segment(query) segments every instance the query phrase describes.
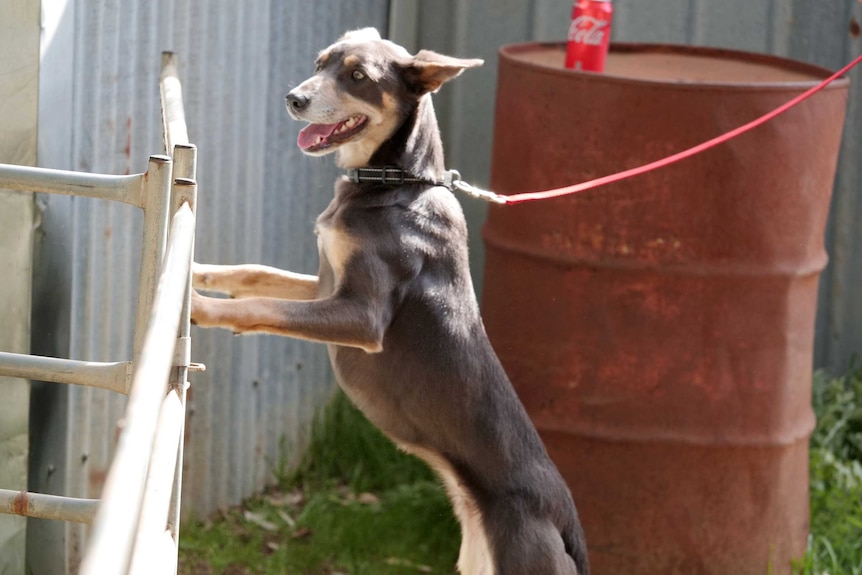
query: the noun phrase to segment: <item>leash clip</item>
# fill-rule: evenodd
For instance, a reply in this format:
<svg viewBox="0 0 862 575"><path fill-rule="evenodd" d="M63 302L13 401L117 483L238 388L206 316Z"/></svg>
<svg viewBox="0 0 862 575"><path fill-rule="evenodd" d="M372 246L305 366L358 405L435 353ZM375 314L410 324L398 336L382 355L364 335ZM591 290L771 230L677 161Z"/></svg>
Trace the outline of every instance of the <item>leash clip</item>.
<svg viewBox="0 0 862 575"><path fill-rule="evenodd" d="M462 180L459 172L453 169L443 173L443 177L442 184L451 191L457 190L466 194L472 197L496 204L507 204L506 199L502 196L490 191L480 189Z"/></svg>
<svg viewBox="0 0 862 575"><path fill-rule="evenodd" d="M451 191L454 191L455 187L455 182L461 181L461 176L459 171L453 169L453 170L444 171L442 175L442 185Z"/></svg>

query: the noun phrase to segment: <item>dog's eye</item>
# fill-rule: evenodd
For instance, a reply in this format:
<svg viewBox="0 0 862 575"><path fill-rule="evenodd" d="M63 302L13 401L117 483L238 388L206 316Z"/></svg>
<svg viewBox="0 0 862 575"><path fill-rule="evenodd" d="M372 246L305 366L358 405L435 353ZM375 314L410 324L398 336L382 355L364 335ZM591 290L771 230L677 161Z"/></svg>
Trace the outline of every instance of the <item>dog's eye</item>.
<svg viewBox="0 0 862 575"><path fill-rule="evenodd" d="M352 78L357 81L363 80L365 78L365 74L358 70L354 70L352 74Z"/></svg>

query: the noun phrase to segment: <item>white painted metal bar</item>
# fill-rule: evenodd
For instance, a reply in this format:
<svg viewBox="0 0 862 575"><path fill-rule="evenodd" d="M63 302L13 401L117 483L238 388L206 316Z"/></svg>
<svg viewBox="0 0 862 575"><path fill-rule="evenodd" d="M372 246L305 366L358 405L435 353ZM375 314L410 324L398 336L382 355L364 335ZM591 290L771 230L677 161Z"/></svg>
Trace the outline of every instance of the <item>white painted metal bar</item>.
<svg viewBox="0 0 862 575"><path fill-rule="evenodd" d="M160 90L165 151L173 156L175 184L172 188L171 211L175 214L185 202L189 203L193 211L196 211L196 198L197 186L193 184L196 177L197 148L189 143L176 54L163 52L160 79ZM174 565L179 541L182 491L184 444L180 441L176 454L176 464L167 522L168 533L173 541ZM182 408L181 427L181 438L185 431L185 417L188 369L190 362L190 347L177 344L187 355L175 361L175 370L169 383L179 396ZM191 277L189 275L184 301L178 337L181 343L190 342L190 323Z"/></svg>
<svg viewBox="0 0 862 575"><path fill-rule="evenodd" d="M5 513L38 518L69 521L81 523L90 523L95 515L97 506L99 501L94 499L71 498L23 491L0 489L0 512Z"/></svg>
<svg viewBox="0 0 862 575"><path fill-rule="evenodd" d="M108 575L125 573L128 567L142 504L140 494L144 492L149 456L152 452L160 407L167 391L167 381L170 372L190 266L195 222L194 215L188 205L184 205L174 216L171 228L171 241L160 276L152 313L152 320L147 330L134 377L119 442L102 493L102 503L94 521L88 551L81 565L80 575Z"/></svg>
<svg viewBox="0 0 862 575"><path fill-rule="evenodd" d="M183 145L189 143L182 97L182 90L177 71L177 59L175 54L171 52L162 52L162 69L160 77L160 90L162 106L162 114L164 126L163 132L165 144L165 150L169 153L178 145Z"/></svg>
<svg viewBox="0 0 862 575"><path fill-rule="evenodd" d="M170 390L162 402L152 454L149 465L139 520L128 573L132 575L149 575L152 571L153 558L158 555L163 547L162 540L166 529L177 467L177 457L184 422L184 406L178 390Z"/></svg>
<svg viewBox="0 0 862 575"><path fill-rule="evenodd" d="M131 362L91 362L4 352L0 352L0 376L16 377L33 380L80 385L105 389L125 394L131 378Z"/></svg>
<svg viewBox="0 0 862 575"><path fill-rule="evenodd" d="M142 240L142 255L139 276L133 354L133 362L137 365L142 349L147 323L150 318L157 281L165 251L169 214L168 209L172 177L172 160L167 156L154 155L150 157L145 186L143 205L144 211L144 220Z"/></svg>
<svg viewBox="0 0 862 575"><path fill-rule="evenodd" d="M172 188L171 209L174 214L185 202L189 202L193 211L196 211L197 199L197 186L186 186L182 177L194 182L196 176L197 148L189 143L176 55L170 52L164 52L162 56L162 70L160 76L160 94L163 113L165 150L173 156L175 182ZM178 547L181 513L184 446L182 440L178 446L173 490L168 517L167 526L175 544L174 549ZM183 361L175 361L176 369L170 384L178 392L182 405L183 415L185 414L188 370L191 358L185 357ZM179 337L181 341L190 341L190 327L191 275L187 285L181 320ZM186 418L182 417L182 434L184 434Z"/></svg>
<svg viewBox="0 0 862 575"><path fill-rule="evenodd" d="M88 173L4 164L0 164L0 188L28 192L38 192L77 196L116 201L142 207L144 174L124 175L120 176Z"/></svg>
<svg viewBox="0 0 862 575"><path fill-rule="evenodd" d="M175 172L179 178L190 178L190 180L176 179L172 191L171 208L174 213L179 210L184 202L188 202L194 212L197 208L197 185L185 185L193 182L196 175L197 148L190 144L177 144L174 149ZM180 527L183 475L184 444L181 440L176 454L176 466L173 484L173 490L166 524L175 544L174 551L178 548ZM182 407L181 428L181 437L184 437L185 427L186 395L189 384L187 380L190 361L190 357L186 357L181 361L175 362L176 370L171 383L178 393ZM181 341L190 341L191 274L189 274L184 299L180 325L179 337ZM190 253L193 260L194 242ZM193 265L190 259L189 266Z"/></svg>

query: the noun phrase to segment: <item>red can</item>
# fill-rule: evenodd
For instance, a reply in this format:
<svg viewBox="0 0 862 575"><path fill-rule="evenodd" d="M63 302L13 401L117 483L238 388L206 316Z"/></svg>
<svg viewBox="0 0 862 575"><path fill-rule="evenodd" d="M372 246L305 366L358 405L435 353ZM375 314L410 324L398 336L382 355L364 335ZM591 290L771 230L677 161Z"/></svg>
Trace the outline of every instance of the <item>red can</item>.
<svg viewBox="0 0 862 575"><path fill-rule="evenodd" d="M567 49L565 67L571 69L596 72L603 72L606 58L609 49L613 8L611 0L576 0L573 7L572 18L568 33Z"/></svg>

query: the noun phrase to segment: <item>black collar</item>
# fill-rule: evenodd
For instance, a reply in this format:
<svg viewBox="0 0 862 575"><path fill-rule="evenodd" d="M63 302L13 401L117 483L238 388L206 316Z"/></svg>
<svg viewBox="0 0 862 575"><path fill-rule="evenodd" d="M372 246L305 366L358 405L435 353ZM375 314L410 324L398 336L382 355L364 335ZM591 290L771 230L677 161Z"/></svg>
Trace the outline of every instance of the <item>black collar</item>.
<svg viewBox="0 0 862 575"><path fill-rule="evenodd" d="M505 198L494 193L474 187L461 179L460 173L456 170L446 170L440 179L432 179L420 177L393 166L378 168L348 168L346 174L349 180L357 184L362 183L374 183L394 186L412 183L421 183L434 186L442 186L452 191L461 191L473 197L494 203L502 204L506 203Z"/></svg>
<svg viewBox="0 0 862 575"><path fill-rule="evenodd" d="M443 185L445 181L419 177L399 168L392 166L388 166L380 168L351 168L347 170L347 176L353 183L376 183L388 185L400 185L414 183L422 183L432 185Z"/></svg>

